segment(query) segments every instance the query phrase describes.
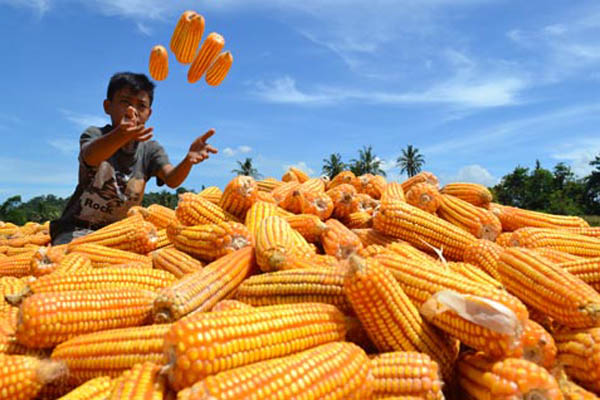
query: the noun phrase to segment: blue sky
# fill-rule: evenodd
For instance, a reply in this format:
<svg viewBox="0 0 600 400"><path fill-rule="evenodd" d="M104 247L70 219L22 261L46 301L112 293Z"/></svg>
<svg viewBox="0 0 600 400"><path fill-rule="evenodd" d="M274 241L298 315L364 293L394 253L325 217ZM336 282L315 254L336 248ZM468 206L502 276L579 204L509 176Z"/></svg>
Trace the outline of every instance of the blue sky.
<svg viewBox="0 0 600 400"><path fill-rule="evenodd" d="M0 0L0 42L3 54L0 66L0 87L3 93L0 110L0 201L19 193L25 200L40 194L71 195L77 180L78 135L89 125L102 125L108 121L101 108L108 80L114 72L126 70L147 72L148 53L155 44L167 45L179 15L188 8L201 13L206 19L205 35L213 31L221 33L235 59L231 72L222 85L214 89L201 81L191 86L186 79L187 67L177 63L171 54L169 78L158 83L150 123L174 164L181 160L193 138L212 127L218 131L211 141L221 152L194 169L183 186L197 190L203 185L226 186L238 161L250 156L262 175L280 177L291 164L318 176L325 157L338 151L345 162L358 156L358 150L368 144L383 162L390 179L403 179L394 161L408 143L419 148L426 161L425 169L437 174L443 182L466 180L491 185L518 165L532 167L538 158L546 169L565 161L580 177L590 172L588 162L600 152L600 67L600 4L594 1L410 0L301 0L225 0L203 1L123 0ZM146 190L158 190L152 182Z"/></svg>

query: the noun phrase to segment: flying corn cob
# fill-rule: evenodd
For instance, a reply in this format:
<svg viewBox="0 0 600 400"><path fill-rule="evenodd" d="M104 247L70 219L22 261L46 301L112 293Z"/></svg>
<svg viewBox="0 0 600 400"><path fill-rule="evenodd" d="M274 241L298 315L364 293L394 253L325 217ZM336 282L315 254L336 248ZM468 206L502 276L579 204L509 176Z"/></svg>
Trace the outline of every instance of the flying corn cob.
<svg viewBox="0 0 600 400"><path fill-rule="evenodd" d="M446 339L442 336L423 320L418 310L408 297L389 271L374 259L364 260L353 255L350 259L350 267L344 280L344 292L356 314L373 342L380 351L418 351L426 353L438 361L443 372L444 377L449 378L456 355Z"/></svg>
<svg viewBox="0 0 600 400"><path fill-rule="evenodd" d="M411 260L387 253L383 253L375 257L395 278L407 295L429 322L471 347L485 352L493 357L502 357L521 347L521 337L528 314L527 309L520 300L502 290L475 282L445 268L437 263L428 263L418 260Z"/></svg>
<svg viewBox="0 0 600 400"><path fill-rule="evenodd" d="M68 246L69 251L78 245L90 243L133 252L141 254L146 254L156 248L156 228L151 223L147 222L139 215L134 215L100 229L87 235L74 239Z"/></svg>
<svg viewBox="0 0 600 400"><path fill-rule="evenodd" d="M363 246L360 238L336 219L329 219L325 222L328 228L321 236L321 242L326 254L332 255L341 260L349 258L353 254L360 250Z"/></svg>
<svg viewBox="0 0 600 400"><path fill-rule="evenodd" d="M342 270L332 270L320 268L316 269L298 269L266 273L249 277L240 284L235 293L235 299L254 306L311 302L317 302L335 305L341 311L347 314L352 313L352 309L344 295L343 288L344 274Z"/></svg>
<svg viewBox="0 0 600 400"><path fill-rule="evenodd" d="M427 251L431 251L431 246L442 250L444 255L453 260L462 260L466 248L476 240L474 236L450 223L410 205L404 202L392 202L385 207L381 207L374 217L373 222L373 228L388 235L407 241L417 248Z"/></svg>
<svg viewBox="0 0 600 400"><path fill-rule="evenodd" d="M183 13L178 21L170 41L170 48L177 60L181 63L188 64L193 61L198 47L204 31L205 22L203 16L196 13L196 12L188 10Z"/></svg>
<svg viewBox="0 0 600 400"><path fill-rule="evenodd" d="M199 80L218 56L225 44L224 38L219 33L211 32L206 38L199 51L193 60L188 72L188 82L193 83Z"/></svg>
<svg viewBox="0 0 600 400"><path fill-rule="evenodd" d="M165 380L163 376L159 375L160 365L148 361L147 362L136 364L130 369L124 372L114 387L113 387L108 400L120 400L124 399L135 400L162 400L165 393Z"/></svg>
<svg viewBox="0 0 600 400"><path fill-rule="evenodd" d="M158 204L152 204L146 208L139 206L135 206L129 209L127 216L132 216L135 214L139 214L147 221L151 223L158 229L162 229L166 228L169 224L176 220L175 210Z"/></svg>
<svg viewBox="0 0 600 400"><path fill-rule="evenodd" d="M188 274L171 286L160 291L154 302L153 311L154 321L158 323L174 321L194 311L204 311L209 310L219 301L235 290L238 285L255 269L254 251L252 247L246 247L222 257L196 272Z"/></svg>
<svg viewBox="0 0 600 400"><path fill-rule="evenodd" d="M495 362L490 360L482 353L473 353L467 352L462 355L458 363L459 383L463 390L475 400L506 400L519 399L562 400L563 398L557 382L553 376L543 368L534 363L522 359L510 358Z"/></svg>
<svg viewBox="0 0 600 400"><path fill-rule="evenodd" d="M27 400L34 399L44 385L61 378L68 374L64 364L60 362L41 360L35 357L15 355L10 355L0 354L0 363L2 370L0 377L0 399L5 400Z"/></svg>
<svg viewBox="0 0 600 400"><path fill-rule="evenodd" d="M501 223L493 213L486 209L475 206L457 197L449 195L441 194L441 203L437 211L437 215L449 222L469 232L476 237L494 241L500 233L502 229Z"/></svg>
<svg viewBox="0 0 600 400"><path fill-rule="evenodd" d="M169 272L177 278L180 278L187 274L195 272L203 268L203 263L197 260L185 253L173 247L170 247L154 251L152 255L153 264L154 268Z"/></svg>
<svg viewBox="0 0 600 400"><path fill-rule="evenodd" d="M175 211L176 215L178 221L187 226L191 226L205 224L216 224L225 222L229 219L226 216L225 211L219 206L214 204L202 196L189 192L179 194L179 199L177 207Z"/></svg>
<svg viewBox="0 0 600 400"><path fill-rule="evenodd" d="M564 366L568 375L584 387L597 393L600 392L600 328L591 328L591 329L555 332L553 335L558 351L557 360L559 364Z"/></svg>
<svg viewBox="0 0 600 400"><path fill-rule="evenodd" d="M426 182L413 184L406 193L406 202L422 210L432 214L436 213L442 203L442 197L436 187Z"/></svg>
<svg viewBox="0 0 600 400"><path fill-rule="evenodd" d="M524 227L555 228L568 228L589 227L589 224L583 219L579 217L556 215L527 210L522 209L515 207L506 206L495 203L490 203L490 210L498 217L502 224L503 231L514 231Z"/></svg>
<svg viewBox="0 0 600 400"><path fill-rule="evenodd" d="M397 352L380 353L371 359L371 370L373 377L373 399L396 398L402 396L413 396L418 399L444 400L442 389L443 383L440 376L438 364L425 353L413 352Z"/></svg>
<svg viewBox="0 0 600 400"><path fill-rule="evenodd" d="M585 259L574 261L559 263L558 266L573 275L580 279L600 293L600 258L591 258L589 259Z"/></svg>
<svg viewBox="0 0 600 400"><path fill-rule="evenodd" d="M168 53L165 47L161 45L155 45L151 50L150 54L149 63L149 72L152 78L158 81L166 80L169 71L168 62Z"/></svg>
<svg viewBox="0 0 600 400"><path fill-rule="evenodd" d="M215 399L268 398L284 400L300 398L325 399L370 399L373 388L370 381L369 360L361 348L350 343L337 342L326 344L289 356L261 362L223 372L210 376L187 389L182 390L178 395L178 400L195 400L209 397Z"/></svg>
<svg viewBox="0 0 600 400"><path fill-rule="evenodd" d="M171 328L172 324L163 324L129 328L113 329L77 336L56 346L50 357L54 360L64 361L67 365L69 370L69 382L78 386L89 379L104 376L117 377L136 364L148 361L160 364L166 364L166 359L163 352L165 334Z"/></svg>
<svg viewBox="0 0 600 400"><path fill-rule="evenodd" d="M138 263L147 264L151 268L152 260L150 257L128 251L120 250L104 246L91 243L83 244L70 248L69 254L80 254L88 258L91 262L93 267L99 268L136 262Z"/></svg>
<svg viewBox="0 0 600 400"><path fill-rule="evenodd" d="M209 262L231 253L252 243L252 239L246 227L240 223L234 222L226 222L218 224L208 224L192 226L184 226L180 224L172 224L167 229L167 233L170 240L178 250L182 251L198 259Z"/></svg>
<svg viewBox="0 0 600 400"><path fill-rule="evenodd" d="M438 188L439 186L439 181L437 177L433 174L429 172L423 171L409 178L401 183L404 193L407 193L410 188L415 184L424 182L432 185Z"/></svg>
<svg viewBox="0 0 600 400"><path fill-rule="evenodd" d="M21 305L16 334L19 343L34 348L46 348L54 346L78 335L108 329L141 325L145 323L150 315L154 293L138 289L126 289L120 289L41 293L26 298Z"/></svg>
<svg viewBox="0 0 600 400"><path fill-rule="evenodd" d="M304 303L300 304L270 306L210 313L198 313L175 323L165 337L165 354L169 360L168 375L171 386L178 391L210 375L226 370L257 362L287 355L333 341L343 340L346 331L343 314L333 306L319 303ZM238 353L243 348L243 354Z"/></svg>
<svg viewBox="0 0 600 400"><path fill-rule="evenodd" d="M198 195L207 199L213 203L218 205L220 202L220 198L221 200L222 193L221 189L215 186L210 186L205 188L205 189L198 193Z"/></svg>
<svg viewBox="0 0 600 400"><path fill-rule="evenodd" d="M463 259L466 262L476 266L496 280L500 280L500 276L497 270L498 261L503 248L495 243L485 239L479 239L466 248Z"/></svg>
<svg viewBox="0 0 600 400"><path fill-rule="evenodd" d="M587 257L600 257L600 239L571 233L556 229L532 228L522 228L512 233L510 245L515 246L529 248L541 248L543 247L565 252L576 256Z"/></svg>
<svg viewBox="0 0 600 400"><path fill-rule="evenodd" d="M483 185L473 183L455 182L445 185L440 191L442 194L451 195L459 198L475 206L486 208L493 201L493 197L490 191Z"/></svg>
<svg viewBox="0 0 600 400"><path fill-rule="evenodd" d="M560 323L573 328L582 328L600 325L600 294L580 279L554 264L546 261L527 249L513 248L508 248L501 254L498 265L498 271L507 290L516 295L524 302L530 306L550 316Z"/></svg>
<svg viewBox="0 0 600 400"><path fill-rule="evenodd" d="M108 376L101 376L89 380L70 392L59 398L59 400L106 400L110 394L112 387L112 379Z"/></svg>

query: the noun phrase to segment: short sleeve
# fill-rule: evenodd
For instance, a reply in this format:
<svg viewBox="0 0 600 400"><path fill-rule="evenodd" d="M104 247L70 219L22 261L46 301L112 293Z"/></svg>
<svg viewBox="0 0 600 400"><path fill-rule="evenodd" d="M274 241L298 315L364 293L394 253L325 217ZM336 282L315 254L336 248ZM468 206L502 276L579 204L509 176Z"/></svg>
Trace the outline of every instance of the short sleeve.
<svg viewBox="0 0 600 400"><path fill-rule="evenodd" d="M164 149L157 141L152 141L148 143L149 148L148 153L149 157L148 170L147 172L149 176L157 176L158 171L164 167L165 165L170 164L170 161L167 154ZM157 185L160 186L164 185L163 181L157 177Z"/></svg>
<svg viewBox="0 0 600 400"><path fill-rule="evenodd" d="M81 155L81 151L85 145L91 142L101 136L102 136L104 130L107 129L108 125L106 127L100 128L92 126L88 128L81 134L79 142L80 148L79 160L82 165L87 165L83 160Z"/></svg>

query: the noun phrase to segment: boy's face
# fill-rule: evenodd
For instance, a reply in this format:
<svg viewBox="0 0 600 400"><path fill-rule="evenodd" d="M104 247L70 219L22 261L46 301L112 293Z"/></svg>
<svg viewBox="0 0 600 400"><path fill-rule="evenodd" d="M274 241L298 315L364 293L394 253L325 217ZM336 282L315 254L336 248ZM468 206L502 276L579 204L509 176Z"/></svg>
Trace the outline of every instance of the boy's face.
<svg viewBox="0 0 600 400"><path fill-rule="evenodd" d="M118 90L114 95L112 100L106 99L103 104L105 112L111 117L113 127L118 126L123 118L126 114L129 107L133 108L137 124L145 124L152 112L150 104L150 99L148 93L144 91L134 91L129 87L125 87Z"/></svg>

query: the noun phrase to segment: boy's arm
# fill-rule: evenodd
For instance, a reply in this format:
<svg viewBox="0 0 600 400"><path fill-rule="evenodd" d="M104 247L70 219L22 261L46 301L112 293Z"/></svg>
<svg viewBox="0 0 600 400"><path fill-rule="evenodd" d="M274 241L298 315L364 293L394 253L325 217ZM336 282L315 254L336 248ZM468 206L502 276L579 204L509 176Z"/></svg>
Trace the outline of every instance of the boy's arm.
<svg viewBox="0 0 600 400"><path fill-rule="evenodd" d="M119 149L132 140L141 141L146 141L152 138L153 128L145 128L144 125L138 125L131 119L124 116L121 122L112 130L106 134L84 145L81 151L81 156L83 160L87 165L95 167L112 156Z"/></svg>
<svg viewBox="0 0 600 400"><path fill-rule="evenodd" d="M170 164L165 165L157 172L157 176L167 184L171 188L175 188L181 185L188 175L191 170L192 166L201 162L208 158L210 153L216 154L218 150L205 142L215 133L214 129L211 129L201 136L195 139L191 145L189 151L186 156L178 165L174 167Z"/></svg>

